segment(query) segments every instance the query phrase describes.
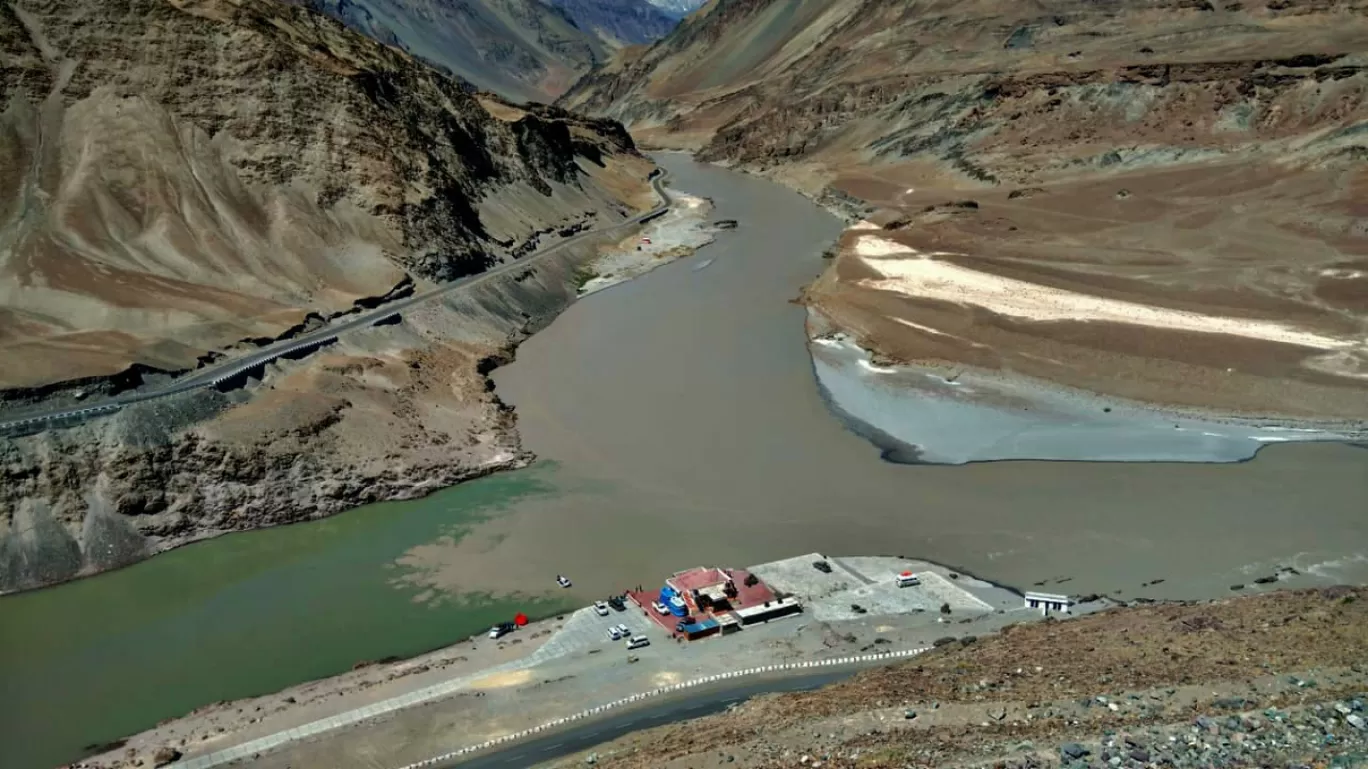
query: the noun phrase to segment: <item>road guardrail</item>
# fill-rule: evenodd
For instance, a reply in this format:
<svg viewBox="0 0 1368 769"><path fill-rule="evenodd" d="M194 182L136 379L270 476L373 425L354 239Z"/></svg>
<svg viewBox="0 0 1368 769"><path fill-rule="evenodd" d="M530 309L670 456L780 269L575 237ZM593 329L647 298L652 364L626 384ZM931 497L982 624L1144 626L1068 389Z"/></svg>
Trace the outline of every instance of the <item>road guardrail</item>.
<svg viewBox="0 0 1368 769"><path fill-rule="evenodd" d="M426 769L473 753L502 745L595 716L610 710L652 698L712 683L758 674L883 661L909 657L926 652L933 647L921 647L915 649L849 656L837 658L761 666L707 676L629 696L527 729L502 736L427 759L405 765L400 769Z"/></svg>

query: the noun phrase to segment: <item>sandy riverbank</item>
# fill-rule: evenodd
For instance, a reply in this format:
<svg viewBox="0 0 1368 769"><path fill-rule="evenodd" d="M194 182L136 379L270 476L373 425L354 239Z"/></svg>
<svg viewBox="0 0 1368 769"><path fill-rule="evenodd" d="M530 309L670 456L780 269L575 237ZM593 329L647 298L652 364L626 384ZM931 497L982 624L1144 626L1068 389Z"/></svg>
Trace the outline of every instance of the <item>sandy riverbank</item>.
<svg viewBox="0 0 1368 769"><path fill-rule="evenodd" d="M909 463L957 464L1003 460L1234 462L1248 459L1269 444L1307 441L1360 442L1368 436L1362 424L1343 421L1294 419L1281 416L1240 417L1192 408L1182 409L1115 398L1007 372L962 366L905 364L887 361L835 328L820 311L810 308L809 329L815 374L827 402L851 429L880 447L886 460Z"/></svg>
<svg viewBox="0 0 1368 769"><path fill-rule="evenodd" d="M588 277L578 291L581 297L612 287L641 276L663 265L692 254L698 249L711 243L717 230L706 221L714 206L707 199L682 193L674 193L675 206L663 216L645 225L639 233L634 233L602 249L600 256L584 267L582 273Z"/></svg>

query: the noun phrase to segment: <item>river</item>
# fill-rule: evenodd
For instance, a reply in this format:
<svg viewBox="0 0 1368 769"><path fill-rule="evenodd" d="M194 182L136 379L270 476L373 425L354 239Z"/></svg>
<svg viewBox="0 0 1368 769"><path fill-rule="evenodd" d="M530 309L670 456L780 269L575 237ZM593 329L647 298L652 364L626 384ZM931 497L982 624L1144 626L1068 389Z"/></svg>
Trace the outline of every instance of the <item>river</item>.
<svg viewBox="0 0 1368 769"><path fill-rule="evenodd" d="M457 640L529 603L518 593L549 596L535 613L555 611L554 574L573 576L572 599L583 600L698 564L749 564L810 551L917 555L1021 586L1043 581L1061 591L1168 597L1231 594L1227 588L1289 565L1323 580L1368 578L1368 451L1337 445L1274 446L1247 463L1219 465L1004 462L955 466L894 465L831 414L817 389L804 335L804 308L790 301L826 266L819 255L842 228L835 218L788 190L757 179L664 154L677 189L714 198L717 217L741 221L705 251L581 301L518 349L516 362L494 373L499 395L516 407L524 443L546 461L529 469L469 483L417 501L369 506L314 523L219 538L166 554L123 570L51 589L0 599L0 687L6 702L0 733L7 767L42 767L73 758L85 744L109 740L211 701L258 693L348 668L357 661L413 653Z"/></svg>

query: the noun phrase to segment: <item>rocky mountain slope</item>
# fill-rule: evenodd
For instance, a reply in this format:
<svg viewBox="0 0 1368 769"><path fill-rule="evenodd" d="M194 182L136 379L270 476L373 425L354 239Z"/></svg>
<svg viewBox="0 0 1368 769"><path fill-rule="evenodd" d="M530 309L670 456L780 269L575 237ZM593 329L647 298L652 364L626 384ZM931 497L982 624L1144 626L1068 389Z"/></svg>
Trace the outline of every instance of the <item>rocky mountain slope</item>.
<svg viewBox="0 0 1368 769"><path fill-rule="evenodd" d="M996 636L977 639L949 631L937 648L904 664L858 674L852 680L813 692L762 697L701 720L645 731L555 764L565 768L590 764L607 769L666 769L718 765L749 769L799 767L878 769L951 766L989 769L1042 769L1049 767L1363 766L1368 754L1368 667L1364 667L1368 590L1340 587L1314 591L1288 592L1210 603L1119 608L1083 618L1015 626Z"/></svg>
<svg viewBox="0 0 1368 769"><path fill-rule="evenodd" d="M551 101L581 74L609 57L611 50L595 33L580 29L561 9L542 0L285 0L334 17L372 38L400 48L446 72L516 101Z"/></svg>
<svg viewBox="0 0 1368 769"><path fill-rule="evenodd" d="M589 69L608 61L613 51L622 46L652 42L670 31L678 18L642 0L283 0L329 15L374 39L400 48L445 72L517 101L550 102Z"/></svg>
<svg viewBox="0 0 1368 769"><path fill-rule="evenodd" d="M315 13L270 0L7 0L0 5L5 163L0 164L0 385L11 402L106 386L130 367L184 370L403 287L420 287L470 274L528 252L558 231L615 221L653 204L644 161L618 123L576 117L555 108L516 109ZM274 364L244 391L203 391L153 402L74 429L0 440L0 592L114 566L202 536L332 513L360 502L414 495L523 460L508 418L485 384L486 361L574 297L574 251L558 261L486 286L479 295L406 314L403 323L371 329L307 359Z"/></svg>
<svg viewBox="0 0 1368 769"><path fill-rule="evenodd" d="M615 49L628 45L648 44L662 38L672 30L678 21L678 17L643 0L549 0L582 30L592 32Z"/></svg>
<svg viewBox="0 0 1368 769"><path fill-rule="evenodd" d="M1001 372L1162 405L1258 416L1360 421L1368 412L1368 230L1363 229L1362 192L1368 181L1368 6L1360 0L1137 0L1102 3L1062 0L1017 4L988 0L716 0L648 50L632 49L580 81L559 103L623 120L640 142L697 150L703 159L733 164L792 185L869 228L845 238L832 269L808 292L810 309L888 360Z"/></svg>
<svg viewBox="0 0 1368 769"><path fill-rule="evenodd" d="M646 0L652 5L663 11L675 19L679 19L684 17L706 4L707 0Z"/></svg>

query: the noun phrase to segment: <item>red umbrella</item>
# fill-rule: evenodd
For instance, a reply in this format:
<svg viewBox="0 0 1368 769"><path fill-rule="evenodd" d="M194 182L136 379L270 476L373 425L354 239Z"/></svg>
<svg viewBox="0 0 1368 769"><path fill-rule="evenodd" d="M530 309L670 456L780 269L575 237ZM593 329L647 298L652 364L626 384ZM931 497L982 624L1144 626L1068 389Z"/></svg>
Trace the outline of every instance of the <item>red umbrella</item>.
<svg viewBox="0 0 1368 769"><path fill-rule="evenodd" d="M521 612L515 615L514 621L517 626L520 627L526 626L529 622L528 616Z"/></svg>

